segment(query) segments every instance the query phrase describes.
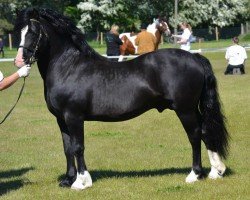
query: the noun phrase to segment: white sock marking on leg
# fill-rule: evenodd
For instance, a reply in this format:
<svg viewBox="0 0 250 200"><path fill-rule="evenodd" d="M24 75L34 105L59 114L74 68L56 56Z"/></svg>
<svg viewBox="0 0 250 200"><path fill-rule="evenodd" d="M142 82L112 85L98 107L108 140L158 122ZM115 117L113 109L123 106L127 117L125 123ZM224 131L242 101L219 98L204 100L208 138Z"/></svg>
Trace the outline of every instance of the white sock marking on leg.
<svg viewBox="0 0 250 200"><path fill-rule="evenodd" d="M92 180L90 175L88 171L84 171L84 174L81 174L77 173L77 177L76 181L72 184L71 189L80 190L82 190L92 186Z"/></svg>
<svg viewBox="0 0 250 200"><path fill-rule="evenodd" d="M188 183L192 183L196 181L198 181L198 176L200 175L194 174L196 173L192 170L188 176L186 178L186 182Z"/></svg>
<svg viewBox="0 0 250 200"><path fill-rule="evenodd" d="M224 173L226 169L226 168L224 164L221 160L220 156L218 155L219 154L210 150L208 150L208 153L211 166L211 170L209 174L209 178L215 179L220 178L221 178Z"/></svg>

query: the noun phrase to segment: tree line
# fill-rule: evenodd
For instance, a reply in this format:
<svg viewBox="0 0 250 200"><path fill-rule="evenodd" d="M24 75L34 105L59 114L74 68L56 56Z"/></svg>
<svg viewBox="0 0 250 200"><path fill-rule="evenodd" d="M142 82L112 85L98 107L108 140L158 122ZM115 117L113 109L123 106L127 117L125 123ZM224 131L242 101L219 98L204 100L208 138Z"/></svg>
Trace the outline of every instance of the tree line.
<svg viewBox="0 0 250 200"><path fill-rule="evenodd" d="M199 28L204 27L223 27L246 22L250 19L250 0L185 0L177 0L178 6L178 19L174 18L174 10L175 0L166 1L158 0L125 0L127 1L121 0L0 0L0 35L8 33L13 30L13 24L15 20L15 13L16 9L22 9L28 7L49 8L53 9L70 17L83 32L94 32L107 31L112 24L118 24L122 30L138 30L142 22L146 23L150 23L153 19L159 15L165 16L171 27L175 27L180 22L184 21L190 23L191 26Z"/></svg>

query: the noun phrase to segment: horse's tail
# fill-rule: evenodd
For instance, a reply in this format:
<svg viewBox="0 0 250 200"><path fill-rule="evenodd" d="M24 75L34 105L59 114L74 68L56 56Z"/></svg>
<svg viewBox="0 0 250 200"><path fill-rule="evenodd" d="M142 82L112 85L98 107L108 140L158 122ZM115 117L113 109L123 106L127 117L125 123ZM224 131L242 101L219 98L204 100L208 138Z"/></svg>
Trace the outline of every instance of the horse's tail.
<svg viewBox="0 0 250 200"><path fill-rule="evenodd" d="M205 143L207 148L218 153L222 158L226 159L228 152L229 147L228 145L229 139L229 135L225 125L225 118L222 112L220 102L219 96L217 92L217 84L216 79L213 72L212 67L208 59L203 56L199 54L195 54L198 59L202 65L204 69L204 78L205 78L201 96L200 101L199 108L201 112L202 116L202 138Z"/></svg>

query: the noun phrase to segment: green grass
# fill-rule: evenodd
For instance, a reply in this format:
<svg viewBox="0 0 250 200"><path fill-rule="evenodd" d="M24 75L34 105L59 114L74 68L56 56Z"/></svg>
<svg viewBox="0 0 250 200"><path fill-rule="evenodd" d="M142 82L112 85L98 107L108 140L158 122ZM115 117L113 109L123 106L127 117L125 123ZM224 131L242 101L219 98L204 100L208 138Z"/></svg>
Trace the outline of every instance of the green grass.
<svg viewBox="0 0 250 200"><path fill-rule="evenodd" d="M249 42L250 40L250 33L246 34L245 34L241 36L240 37L239 39L244 42Z"/></svg>
<svg viewBox="0 0 250 200"><path fill-rule="evenodd" d="M226 64L223 53L209 53L203 54L211 60L218 82L219 90L224 110L228 120L228 128L232 138L230 145L231 149L229 159L225 162L228 168L226 176L221 180L212 181L208 179L192 184L185 184L185 179L191 168L191 148L186 135L174 112L167 110L160 115L156 110L152 110L132 120L118 123L85 122L85 133L86 161L94 182L93 187L79 192L58 187L59 180L65 174L66 164L62 144L61 136L54 117L48 112L43 96L43 85L36 66L32 67L31 74L27 81L24 93L12 115L1 127L0 132L0 199L115 199L209 199L250 199L250 170L249 147L250 137L249 133L250 127L250 88L249 63L246 67L247 74L243 76L223 76ZM16 99L22 83L21 79L13 87L1 92L0 105L0 116L4 116ZM0 63L0 70L6 75L13 73L16 69L9 63ZM208 173L209 165L207 153L203 145L202 151L203 159L203 165Z"/></svg>

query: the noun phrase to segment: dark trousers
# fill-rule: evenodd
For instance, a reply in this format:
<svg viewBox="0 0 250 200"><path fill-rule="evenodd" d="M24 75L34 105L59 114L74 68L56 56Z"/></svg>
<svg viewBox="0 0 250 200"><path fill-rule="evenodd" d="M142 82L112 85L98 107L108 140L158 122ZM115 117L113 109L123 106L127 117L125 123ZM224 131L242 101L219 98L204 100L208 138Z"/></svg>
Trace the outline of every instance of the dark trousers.
<svg viewBox="0 0 250 200"><path fill-rule="evenodd" d="M0 48L0 53L2 53L2 57L4 57L4 49L2 48Z"/></svg>
<svg viewBox="0 0 250 200"><path fill-rule="evenodd" d="M230 65L230 63L227 67L225 72L224 73L225 75L232 74L233 74L233 69L238 68L239 68L242 74L245 74L245 69L243 64L239 65Z"/></svg>

